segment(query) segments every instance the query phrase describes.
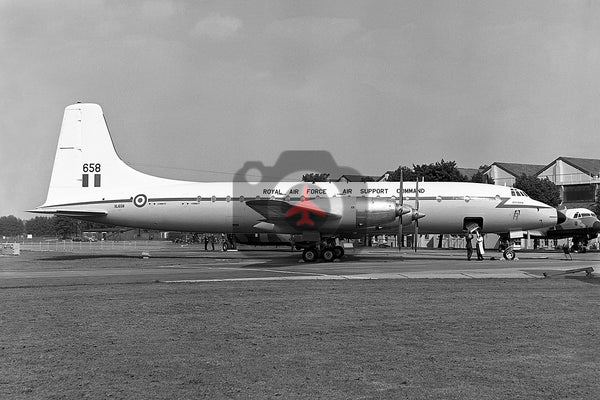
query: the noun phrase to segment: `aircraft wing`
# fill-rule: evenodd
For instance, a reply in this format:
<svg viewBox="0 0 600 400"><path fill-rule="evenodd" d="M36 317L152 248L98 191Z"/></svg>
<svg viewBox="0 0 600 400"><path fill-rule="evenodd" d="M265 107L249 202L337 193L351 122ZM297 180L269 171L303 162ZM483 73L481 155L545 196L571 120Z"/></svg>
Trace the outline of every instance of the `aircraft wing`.
<svg viewBox="0 0 600 400"><path fill-rule="evenodd" d="M301 202L296 204L291 204L285 201L277 200L250 200L246 202L246 204L264 217L266 222L272 223L276 224L289 221L289 217L285 215L290 209L294 208L300 210L304 209L310 213L314 213L315 209L311 202L305 205ZM323 211L319 209L321 215L330 220L340 219L341 215Z"/></svg>

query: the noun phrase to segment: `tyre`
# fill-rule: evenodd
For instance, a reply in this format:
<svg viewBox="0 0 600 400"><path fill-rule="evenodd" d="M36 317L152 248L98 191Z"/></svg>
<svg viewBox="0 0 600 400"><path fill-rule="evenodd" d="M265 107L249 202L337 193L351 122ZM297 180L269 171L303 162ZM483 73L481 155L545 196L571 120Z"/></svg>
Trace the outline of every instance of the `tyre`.
<svg viewBox="0 0 600 400"><path fill-rule="evenodd" d="M334 257L338 259L341 259L344 255L345 251L343 247L341 246L335 246L334 249Z"/></svg>
<svg viewBox="0 0 600 400"><path fill-rule="evenodd" d="M514 250L510 249L506 249L503 253L503 257L507 260L514 260L514 259L516 255Z"/></svg>
<svg viewBox="0 0 600 400"><path fill-rule="evenodd" d="M335 257L334 249L332 248L325 248L327 249L323 250L322 255L323 259L328 262L332 262Z"/></svg>
<svg viewBox="0 0 600 400"><path fill-rule="evenodd" d="M303 260L306 262L313 262L317 260L318 254L316 250L317 249L311 248L306 248L308 249L304 249L302 256Z"/></svg>

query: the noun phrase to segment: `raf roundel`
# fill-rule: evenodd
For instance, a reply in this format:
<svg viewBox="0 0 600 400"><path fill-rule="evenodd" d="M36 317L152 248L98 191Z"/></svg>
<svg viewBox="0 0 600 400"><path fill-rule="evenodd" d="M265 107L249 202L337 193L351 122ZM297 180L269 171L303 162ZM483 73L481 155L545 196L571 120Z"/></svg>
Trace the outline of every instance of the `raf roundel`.
<svg viewBox="0 0 600 400"><path fill-rule="evenodd" d="M147 197L143 194L138 194L138 195L134 197L133 202L136 207L143 207L147 202Z"/></svg>

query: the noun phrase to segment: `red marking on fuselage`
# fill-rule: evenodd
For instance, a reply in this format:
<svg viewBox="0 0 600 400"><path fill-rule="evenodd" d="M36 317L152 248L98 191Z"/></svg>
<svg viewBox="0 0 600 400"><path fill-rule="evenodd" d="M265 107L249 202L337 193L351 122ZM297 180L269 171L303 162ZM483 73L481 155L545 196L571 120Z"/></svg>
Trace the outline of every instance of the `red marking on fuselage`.
<svg viewBox="0 0 600 400"><path fill-rule="evenodd" d="M301 219L295 224L298 226L305 224L307 225L314 226L314 222L309 217L309 212L317 215L324 216L327 214L311 201L308 198L308 189L306 184L303 189L303 194L300 202L295 205L286 212L286 218L301 212Z"/></svg>

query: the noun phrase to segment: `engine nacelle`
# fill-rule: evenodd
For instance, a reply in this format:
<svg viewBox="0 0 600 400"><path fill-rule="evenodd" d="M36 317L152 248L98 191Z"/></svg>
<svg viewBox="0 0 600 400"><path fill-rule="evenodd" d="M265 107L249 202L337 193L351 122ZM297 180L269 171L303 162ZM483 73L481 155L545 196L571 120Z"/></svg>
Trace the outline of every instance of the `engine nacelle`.
<svg viewBox="0 0 600 400"><path fill-rule="evenodd" d="M390 199L374 198L360 197L356 199L356 226L360 228L364 228L384 225L394 221L399 214L399 209L395 200Z"/></svg>

